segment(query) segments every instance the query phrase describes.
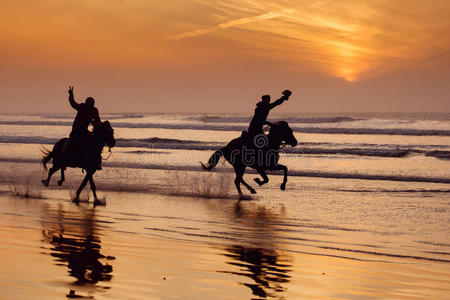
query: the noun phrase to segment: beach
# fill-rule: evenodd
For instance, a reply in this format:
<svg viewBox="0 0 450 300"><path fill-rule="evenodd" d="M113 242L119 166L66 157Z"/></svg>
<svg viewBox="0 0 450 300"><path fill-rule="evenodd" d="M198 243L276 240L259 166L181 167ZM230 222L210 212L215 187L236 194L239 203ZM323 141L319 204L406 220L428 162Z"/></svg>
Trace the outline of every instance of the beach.
<svg viewBox="0 0 450 300"><path fill-rule="evenodd" d="M94 175L100 199L105 205L94 207L87 188L80 204L72 203L73 194L84 176L80 169L68 169L63 187L57 187L58 172L53 176L49 189L40 184L46 173L40 164L42 146L47 148L70 131L70 115L0 115L0 236L0 299L54 299L83 297L89 299L300 299L446 299L450 293L450 167L448 157L450 150L450 116L446 114L348 114L274 115L273 119L287 120L299 142L296 148L282 148L280 162L288 166L290 174L285 192L280 190L281 173L269 173L270 183L257 188L254 172L248 172L244 177L258 192L251 196L245 188L246 200L239 200L233 183L234 175L230 166L222 163L211 173L201 170L199 161L206 162L211 154L245 129L247 117L239 115L173 114L112 114L107 116L115 130L117 144L110 157L104 152L103 169Z"/></svg>

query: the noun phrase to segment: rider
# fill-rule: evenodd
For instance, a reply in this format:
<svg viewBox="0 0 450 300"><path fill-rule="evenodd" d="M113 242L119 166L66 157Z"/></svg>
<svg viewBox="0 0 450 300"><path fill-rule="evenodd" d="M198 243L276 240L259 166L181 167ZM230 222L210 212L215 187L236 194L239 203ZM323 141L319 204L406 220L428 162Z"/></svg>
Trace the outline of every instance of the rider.
<svg viewBox="0 0 450 300"><path fill-rule="evenodd" d="M83 137L87 136L89 133L88 127L92 122L94 128L100 125L101 123L98 110L95 106L95 101L93 97L86 98L85 103L77 103L74 98L73 90L74 90L73 86L69 86L69 97L68 99L70 104L77 112L75 119L72 126L72 130L69 137L68 148L68 152L76 153L78 149L76 147L81 141Z"/></svg>
<svg viewBox="0 0 450 300"><path fill-rule="evenodd" d="M251 142L253 138L259 134L263 134L263 125L270 125L270 123L266 121L270 110L281 104L285 101L287 101L292 93L290 90L286 90L281 93L284 95L274 102L270 103L271 98L270 95L263 95L260 102L258 102L255 111L254 115L250 123L247 134L247 140Z"/></svg>

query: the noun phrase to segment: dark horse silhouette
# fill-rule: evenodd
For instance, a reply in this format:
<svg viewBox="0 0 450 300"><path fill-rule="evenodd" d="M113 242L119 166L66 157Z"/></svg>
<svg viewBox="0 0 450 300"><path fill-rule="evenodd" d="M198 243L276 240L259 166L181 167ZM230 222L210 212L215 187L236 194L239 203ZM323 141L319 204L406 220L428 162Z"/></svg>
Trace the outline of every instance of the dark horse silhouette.
<svg viewBox="0 0 450 300"><path fill-rule="evenodd" d="M86 170L86 175L76 192L76 196L73 202L79 202L79 196L82 190L89 181L94 197L94 204L98 204L100 203L97 197L95 184L93 178L93 174L95 173L101 162L101 153L105 144L109 147L114 147L116 142L114 136L114 131L109 122L110 121L105 121L95 128L93 134L88 135L79 147L79 160L67 159L63 153L65 145L68 141L68 138L61 139L56 143L51 151L44 149L44 156L41 162L46 170L46 163L53 159L53 165L48 172L48 178L42 181L43 184L48 187L51 177L56 171L61 170L61 179L57 182L60 187L65 180L64 173L66 167L81 168Z"/></svg>
<svg viewBox="0 0 450 300"><path fill-rule="evenodd" d="M216 166L222 156L232 165L236 173L235 184L240 197L242 193L240 186L241 182L253 195L257 192L242 179L245 172L246 167L250 167L256 169L263 179L255 178L255 182L261 186L269 181L269 180L264 170L283 170L284 174L283 182L280 187L284 191L287 180L287 167L278 163L280 145L284 142L294 147L297 145L297 141L293 134L293 131L285 121L280 121L270 125L270 130L268 136L262 133L255 136L252 141L248 141L249 137L244 135L231 141L224 147L214 153L210 158L207 165L201 163L204 169L210 171Z"/></svg>

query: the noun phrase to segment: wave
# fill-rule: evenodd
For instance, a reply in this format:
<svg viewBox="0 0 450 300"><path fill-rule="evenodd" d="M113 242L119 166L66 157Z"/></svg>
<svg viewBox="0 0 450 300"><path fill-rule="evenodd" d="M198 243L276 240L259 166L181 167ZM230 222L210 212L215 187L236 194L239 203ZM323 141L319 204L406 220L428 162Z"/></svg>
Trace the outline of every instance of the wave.
<svg viewBox="0 0 450 300"><path fill-rule="evenodd" d="M342 192L357 193L450 193L450 189L336 189L336 191Z"/></svg>
<svg viewBox="0 0 450 300"><path fill-rule="evenodd" d="M189 145L200 145L204 143L196 141L190 140L185 140L166 138L153 137L151 138L137 139L133 139L117 138L116 141L118 147L148 147L166 149L184 149L188 148L187 150L193 150L197 148L189 149ZM170 147L171 144L175 147ZM169 147L167 148L163 146Z"/></svg>
<svg viewBox="0 0 450 300"><path fill-rule="evenodd" d="M103 118L112 120L113 119L133 119L144 118L145 116L144 114L130 113L123 113L125 114L117 113L113 113L111 114L103 114ZM38 114L36 115L31 115L34 116L38 116L42 118L43 119L54 119L73 120L74 116L73 115L61 114Z"/></svg>
<svg viewBox="0 0 450 300"><path fill-rule="evenodd" d="M145 115L144 114L126 113L122 114L118 113L120 114L111 114L103 115L108 119L141 119L145 117Z"/></svg>
<svg viewBox="0 0 450 300"><path fill-rule="evenodd" d="M296 171L294 170L289 173L290 176L309 177L333 178L344 179L351 179L374 180L391 181L414 182L442 183L450 184L450 178L438 177L434 177L398 175L369 174L353 173L340 173L326 172L304 171Z"/></svg>
<svg viewBox="0 0 450 300"><path fill-rule="evenodd" d="M430 151L425 154L427 156L431 156L442 159L450 159L450 151L446 151L436 150L434 151Z"/></svg>
<svg viewBox="0 0 450 300"><path fill-rule="evenodd" d="M377 135L395 135L418 136L450 136L450 130L418 129L392 128L347 128L331 127L327 128L317 127L312 127L290 126L297 133L308 133L331 134L354 134ZM242 125L225 125L197 124L175 123L170 124L154 123L139 123L113 122L111 126L119 128L146 128L169 129L203 130L218 131L239 131L246 130L246 126ZM71 126L73 122L63 121L13 121L1 120L0 125L27 125L64 126Z"/></svg>
<svg viewBox="0 0 450 300"><path fill-rule="evenodd" d="M38 136L0 136L0 143L15 144L52 144L56 143L59 139L60 138L49 138Z"/></svg>
<svg viewBox="0 0 450 300"><path fill-rule="evenodd" d="M450 177L432 177L409 175L396 175L374 174L352 173L341 173L317 171L309 171L289 170L289 176L302 177L328 178L343 179L379 180L384 181L434 183L450 184ZM150 170L166 170L189 171L203 171L200 166L184 165L149 164L124 162L112 162L104 161L103 166L107 167ZM41 159L15 158L0 158L0 162L29 163L39 163ZM218 170L215 172L234 172L230 169L225 169L223 170ZM249 170L248 173L256 174L255 170Z"/></svg>
<svg viewBox="0 0 450 300"><path fill-rule="evenodd" d="M282 119L290 123L301 123L305 124L322 123L332 123L349 122L363 120L365 119L351 117L341 116L335 117L287 117ZM205 116L188 118L188 120L194 120L203 122L208 123L249 123L252 117L242 116L225 116L227 117L211 115L207 115Z"/></svg>
<svg viewBox="0 0 450 300"><path fill-rule="evenodd" d="M417 136L450 136L450 130L421 129L392 128L326 128L304 127L293 127L294 131L298 132L309 133L313 133L346 134L353 134L376 135L394 135Z"/></svg>
<svg viewBox="0 0 450 300"><path fill-rule="evenodd" d="M307 146L291 148L289 147L281 149L282 153L294 155L351 155L358 156L381 157L401 158L413 154L419 154L440 159L450 159L450 151L436 150L428 150L413 148L398 148L397 144L390 147L381 148L371 144L369 147L352 147L338 148L339 144L329 144L329 148L322 144L322 147L307 147ZM116 147L123 148L147 148L147 150L133 151L137 153L143 153L152 149L166 149L210 151L219 149L225 145L225 143L214 142L216 143L165 138L153 137L152 138L136 139L132 139L118 138ZM35 136L0 136L0 143L40 144L52 145L59 139Z"/></svg>
<svg viewBox="0 0 450 300"><path fill-rule="evenodd" d="M302 147L298 148L295 148L291 150L286 150L282 152L297 154L311 154L318 155L316 154L336 155L340 154L347 155L368 156L381 157L405 157L414 152L417 153L421 153L423 150L399 149L390 149L368 148L345 148L337 149L315 148L311 148ZM446 152L445 150L441 152Z"/></svg>
<svg viewBox="0 0 450 300"><path fill-rule="evenodd" d="M446 177L435 177L399 175L370 174L354 173L340 173L317 171L307 171L289 170L289 176L304 177L329 178L344 179L352 179L373 180L390 181L413 182L441 183L450 184L450 178ZM120 167L142 169L176 170L183 171L196 171L203 170L198 166L166 165L140 164L131 163L111 163L105 165L113 167ZM227 169L223 172L233 172L231 169ZM253 170L249 170L249 173L257 173ZM221 170L217 172L222 172Z"/></svg>

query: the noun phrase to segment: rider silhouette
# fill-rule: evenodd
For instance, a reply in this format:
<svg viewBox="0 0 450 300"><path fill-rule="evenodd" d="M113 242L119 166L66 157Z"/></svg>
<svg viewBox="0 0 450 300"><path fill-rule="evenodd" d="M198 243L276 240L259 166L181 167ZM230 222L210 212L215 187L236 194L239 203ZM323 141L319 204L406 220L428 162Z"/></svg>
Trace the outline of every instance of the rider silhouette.
<svg viewBox="0 0 450 300"><path fill-rule="evenodd" d="M71 157L76 156L79 144L85 136L86 137L89 133L88 127L91 122L94 128L101 124L98 109L94 106L95 102L94 98L90 97L86 98L85 103L77 103L74 98L73 90L74 90L73 86L69 86L69 91L68 89L69 97L68 99L70 104L77 112L75 119L72 126L72 130L70 134L68 144L67 157Z"/></svg>
<svg viewBox="0 0 450 300"><path fill-rule="evenodd" d="M249 125L247 136L247 140L253 142L252 139L259 134L263 134L263 125L271 125L267 120L268 115L270 110L283 103L283 102L288 100L292 92L288 90L282 92L283 96L271 103L270 102L271 98L270 95L263 95L260 102L258 102L255 111L254 115Z"/></svg>

